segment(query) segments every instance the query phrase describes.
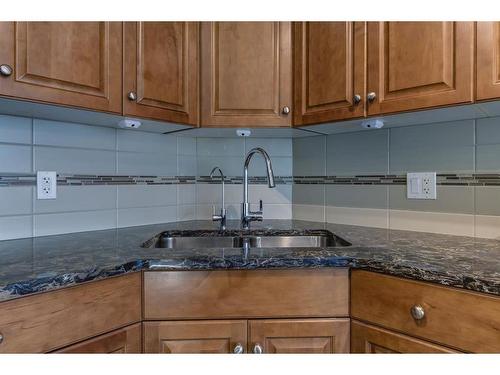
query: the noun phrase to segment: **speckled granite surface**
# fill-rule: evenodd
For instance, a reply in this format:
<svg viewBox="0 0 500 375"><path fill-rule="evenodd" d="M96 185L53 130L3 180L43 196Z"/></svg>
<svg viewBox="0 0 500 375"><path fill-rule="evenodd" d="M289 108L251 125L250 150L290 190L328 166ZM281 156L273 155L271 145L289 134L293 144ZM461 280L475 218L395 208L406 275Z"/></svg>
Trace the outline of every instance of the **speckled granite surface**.
<svg viewBox="0 0 500 375"><path fill-rule="evenodd" d="M42 291L60 288L83 282L146 269L176 270L323 267L349 267L368 270L498 295L500 295L500 241L453 236L301 221L267 220L262 223L252 223L252 228L266 231L326 229L353 244L348 247L327 247L313 250L306 248L280 249L252 249L245 255L242 249L206 249L176 250L156 248L142 248L141 244L163 231L188 230L214 230L218 226L210 221L190 221L119 229L6 241L0 241L0 300L5 300ZM228 229L238 229L239 222L228 222Z"/></svg>

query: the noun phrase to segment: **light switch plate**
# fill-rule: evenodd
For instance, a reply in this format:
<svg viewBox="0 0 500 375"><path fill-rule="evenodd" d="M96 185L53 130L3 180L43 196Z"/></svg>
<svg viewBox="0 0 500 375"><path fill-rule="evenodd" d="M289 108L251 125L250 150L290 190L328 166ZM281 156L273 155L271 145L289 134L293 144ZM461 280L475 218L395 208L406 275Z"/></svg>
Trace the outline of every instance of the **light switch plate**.
<svg viewBox="0 0 500 375"><path fill-rule="evenodd" d="M57 195L57 173L53 171L37 171L37 199L41 200L48 199L56 199Z"/></svg>
<svg viewBox="0 0 500 375"><path fill-rule="evenodd" d="M407 173L407 199L428 199L432 200L437 198L436 189L436 172L421 172L417 173Z"/></svg>

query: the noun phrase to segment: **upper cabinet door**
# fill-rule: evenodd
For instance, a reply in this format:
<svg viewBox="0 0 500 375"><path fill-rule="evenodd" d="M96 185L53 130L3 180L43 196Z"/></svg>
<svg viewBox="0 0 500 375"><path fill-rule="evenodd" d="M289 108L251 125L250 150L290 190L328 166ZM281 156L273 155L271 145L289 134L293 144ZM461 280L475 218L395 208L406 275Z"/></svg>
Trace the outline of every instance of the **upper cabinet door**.
<svg viewBox="0 0 500 375"><path fill-rule="evenodd" d="M121 113L122 109L121 98L122 54L122 23L115 22L0 22L0 63L3 69L0 78L0 95L64 105L76 106L96 110Z"/></svg>
<svg viewBox="0 0 500 375"><path fill-rule="evenodd" d="M199 24L195 22L127 22L124 26L124 58L123 105L125 115L129 115L167 121L198 125L198 68Z"/></svg>
<svg viewBox="0 0 500 375"><path fill-rule="evenodd" d="M294 125L304 125L360 117L364 116L365 76L365 23L359 22L303 22L294 24Z"/></svg>
<svg viewBox="0 0 500 375"><path fill-rule="evenodd" d="M368 71L367 100L368 115L419 109L437 106L473 102L473 22L369 22L368 27Z"/></svg>
<svg viewBox="0 0 500 375"><path fill-rule="evenodd" d="M477 80L476 91L476 98L479 100L500 98L500 22L477 22L477 48L476 52L477 60L477 69L476 76Z"/></svg>
<svg viewBox="0 0 500 375"><path fill-rule="evenodd" d="M291 104L292 72L291 49L291 22L214 22L202 24L202 103L202 126L229 127L233 126L282 127L291 126Z"/></svg>

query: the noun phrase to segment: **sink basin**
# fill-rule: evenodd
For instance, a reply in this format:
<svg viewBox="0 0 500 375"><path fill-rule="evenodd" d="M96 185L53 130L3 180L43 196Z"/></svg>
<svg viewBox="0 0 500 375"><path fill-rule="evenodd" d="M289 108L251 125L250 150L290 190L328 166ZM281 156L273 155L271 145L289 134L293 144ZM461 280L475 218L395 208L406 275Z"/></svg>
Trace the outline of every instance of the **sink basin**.
<svg viewBox="0 0 500 375"><path fill-rule="evenodd" d="M350 246L350 243L330 232L326 230L308 230L298 234L296 231L288 231L284 230L276 231L240 231L230 230L225 232L211 231L178 231L164 232L145 242L142 246L148 248L154 247L156 248L179 249L228 248L241 248L248 246L251 248L318 248L342 246Z"/></svg>

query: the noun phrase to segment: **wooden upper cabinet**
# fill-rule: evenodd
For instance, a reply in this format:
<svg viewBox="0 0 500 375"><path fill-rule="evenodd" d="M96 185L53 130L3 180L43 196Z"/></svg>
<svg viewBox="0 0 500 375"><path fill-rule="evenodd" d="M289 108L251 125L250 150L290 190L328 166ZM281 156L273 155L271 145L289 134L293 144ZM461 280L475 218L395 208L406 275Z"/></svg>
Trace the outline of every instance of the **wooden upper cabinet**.
<svg viewBox="0 0 500 375"><path fill-rule="evenodd" d="M202 23L201 44L202 64L201 68L202 76L201 126L214 127L249 126L254 127L286 127L291 125L292 75L291 36L291 22L213 22Z"/></svg>
<svg viewBox="0 0 500 375"><path fill-rule="evenodd" d="M124 67L123 90L123 105L124 115L127 115L198 125L198 72L199 24L195 22L125 22L124 27Z"/></svg>
<svg viewBox="0 0 500 375"><path fill-rule="evenodd" d="M473 69L474 27L473 22L368 22L368 47L367 68L368 76L367 93L375 93L376 97L372 102L368 100L367 109L368 115L419 109L437 106L473 102Z"/></svg>
<svg viewBox="0 0 500 375"><path fill-rule="evenodd" d="M476 74L476 99L480 100L500 98L500 22L477 22L477 38L476 61L477 65Z"/></svg>
<svg viewBox="0 0 500 375"><path fill-rule="evenodd" d="M122 67L122 23L115 22L0 22L0 64L9 66L13 72L9 76L0 75L0 95L24 99L40 101L63 105L82 107L95 110L122 113L121 87Z"/></svg>
<svg viewBox="0 0 500 375"><path fill-rule="evenodd" d="M176 321L148 322L144 323L144 353L151 353L177 354L186 353L197 354L208 353L232 353L238 345L245 350L247 339L247 322L244 320L237 320L203 321Z"/></svg>
<svg viewBox="0 0 500 375"><path fill-rule="evenodd" d="M294 125L304 125L360 117L364 116L365 86L365 30L366 24L362 22L301 22L294 25Z"/></svg>
<svg viewBox="0 0 500 375"><path fill-rule="evenodd" d="M349 334L350 326L349 319L305 319L303 320L291 319L289 320L253 320L249 321L249 352L255 353L257 348L261 348L263 353L277 353L281 354L288 353L349 353Z"/></svg>

